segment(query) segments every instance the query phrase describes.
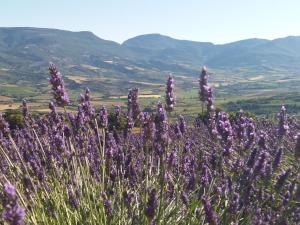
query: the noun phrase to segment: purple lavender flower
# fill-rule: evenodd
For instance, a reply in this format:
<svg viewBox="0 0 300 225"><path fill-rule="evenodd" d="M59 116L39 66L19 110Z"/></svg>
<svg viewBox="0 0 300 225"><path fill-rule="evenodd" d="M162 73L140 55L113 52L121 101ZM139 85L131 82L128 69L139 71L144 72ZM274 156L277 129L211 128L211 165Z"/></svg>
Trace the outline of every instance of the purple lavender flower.
<svg viewBox="0 0 300 225"><path fill-rule="evenodd" d="M267 142L268 136L266 132L262 131L260 131L258 143L257 143L260 148L263 149L267 149L267 144L266 146Z"/></svg>
<svg viewBox="0 0 300 225"><path fill-rule="evenodd" d="M246 129L246 134L245 149L247 149L251 148L255 141L256 134L255 129L254 122L252 118L248 118L246 124L247 122Z"/></svg>
<svg viewBox="0 0 300 225"><path fill-rule="evenodd" d="M200 89L199 92L200 100L205 103L207 101L208 95L208 88L209 90L208 82L208 78L206 68L204 65L202 68L202 71L200 75L199 81L199 85Z"/></svg>
<svg viewBox="0 0 300 225"><path fill-rule="evenodd" d="M221 138L221 145L223 148L224 153L225 155L229 155L230 154L232 150L233 140L233 133L230 121L229 121L228 117L224 112L220 112L218 116L218 121L217 126L218 132Z"/></svg>
<svg viewBox="0 0 300 225"><path fill-rule="evenodd" d="M279 111L277 118L278 116L278 127L277 132L278 130L278 135L281 137L289 132L289 126L287 125L286 116L286 110L285 106L282 106L280 112Z"/></svg>
<svg viewBox="0 0 300 225"><path fill-rule="evenodd" d="M23 99L22 102L22 113L24 118L28 117L29 113L28 111L28 107L26 99Z"/></svg>
<svg viewBox="0 0 300 225"><path fill-rule="evenodd" d="M240 141L244 140L246 136L247 119L246 118L244 115L244 111L241 109L238 115L236 123L237 126L236 129L237 136Z"/></svg>
<svg viewBox="0 0 300 225"><path fill-rule="evenodd" d="M260 155L258 160L254 168L253 172L254 176L259 175L257 174L262 174L260 175L265 176L267 161L267 152L265 151L263 151Z"/></svg>
<svg viewBox="0 0 300 225"><path fill-rule="evenodd" d="M124 191L123 194L122 194L125 206L129 209L131 209L131 203L132 203L134 198L134 194L133 193L129 193L126 191Z"/></svg>
<svg viewBox="0 0 300 225"><path fill-rule="evenodd" d="M7 135L10 131L9 125L4 118L2 113L0 113L0 133L4 134L2 135Z"/></svg>
<svg viewBox="0 0 300 225"><path fill-rule="evenodd" d="M117 145L114 138L112 133L110 133L106 132L105 139L105 153L108 159L112 158L114 154L117 150Z"/></svg>
<svg viewBox="0 0 300 225"><path fill-rule="evenodd" d="M273 168L275 168L275 169L279 167L282 157L283 153L283 151L281 147L277 152L274 159L273 164Z"/></svg>
<svg viewBox="0 0 300 225"><path fill-rule="evenodd" d="M2 217L8 224L13 225L24 225L25 209L21 207L17 204L17 196L15 188L11 183L5 183L4 186L4 191L5 197L3 203L4 211L2 215Z"/></svg>
<svg viewBox="0 0 300 225"><path fill-rule="evenodd" d="M253 167L255 163L255 159L258 152L257 148L254 148L251 153L246 164L248 168L252 168Z"/></svg>
<svg viewBox="0 0 300 225"><path fill-rule="evenodd" d="M205 213L207 222L211 225L216 225L218 224L218 220L217 216L214 211L208 198L204 197L202 198L202 202L204 209Z"/></svg>
<svg viewBox="0 0 300 225"><path fill-rule="evenodd" d="M56 66L52 63L50 63L49 68L50 76L49 81L52 86L52 93L57 105L63 107L69 104L69 98L67 92L66 93L64 82L62 78L62 74L58 71Z"/></svg>
<svg viewBox="0 0 300 225"><path fill-rule="evenodd" d="M209 184L211 180L211 172L208 166L203 163L201 166L201 176L200 178L201 184L203 187L207 187Z"/></svg>
<svg viewBox="0 0 300 225"><path fill-rule="evenodd" d="M182 134L184 134L186 132L187 128L185 120L183 116L181 114L179 117L179 127Z"/></svg>
<svg viewBox="0 0 300 225"><path fill-rule="evenodd" d="M155 118L155 141L160 144L160 145L165 146L168 144L169 140L169 126L168 124L166 112L163 107L161 102L158 102L157 107L157 112Z"/></svg>
<svg viewBox="0 0 300 225"><path fill-rule="evenodd" d="M174 109L175 105L176 97L175 99L174 90L174 80L172 76L170 75L169 75L166 86L166 106L165 104L166 111L170 112L171 111Z"/></svg>
<svg viewBox="0 0 300 225"><path fill-rule="evenodd" d="M134 122L132 117L131 114L127 114L126 119L126 123L124 131L123 131L125 139L126 138L128 138L131 133L132 130L134 126Z"/></svg>
<svg viewBox="0 0 300 225"><path fill-rule="evenodd" d="M107 128L108 124L108 114L107 110L105 106L102 106L101 110L100 108L99 119L99 126L102 128Z"/></svg>
<svg viewBox="0 0 300 225"><path fill-rule="evenodd" d="M112 204L112 202L108 199L107 198L104 202L104 206L105 212L108 217L111 217L113 213Z"/></svg>
<svg viewBox="0 0 300 225"><path fill-rule="evenodd" d="M177 157L176 148L172 148L174 149L167 155L167 163L170 168L175 167L177 164Z"/></svg>
<svg viewBox="0 0 300 225"><path fill-rule="evenodd" d="M150 114L146 112L142 112L140 118L141 116L141 120L142 136L143 144L145 145L153 140L154 136L155 128L154 122L152 121L151 116Z"/></svg>
<svg viewBox="0 0 300 225"><path fill-rule="evenodd" d="M231 213L234 214L236 214L237 213L239 209L240 195L238 193L234 192L233 195L232 199L231 199L229 208Z"/></svg>
<svg viewBox="0 0 300 225"><path fill-rule="evenodd" d="M158 206L157 201L156 190L154 187L152 190L148 190L149 194L149 196L147 204L145 210L145 215L149 218L147 219L152 220L154 218L157 206Z"/></svg>
<svg viewBox="0 0 300 225"><path fill-rule="evenodd" d="M8 182L4 184L4 192L10 201L11 200L15 200L17 196L16 193L15 187L10 183L8 183Z"/></svg>
<svg viewBox="0 0 300 225"><path fill-rule="evenodd" d="M80 109L78 110L83 112L85 116L90 117L94 116L95 112L95 109L92 107L91 102L90 93L91 93L89 89L87 87L84 94L80 94L79 98L78 99L79 103L80 103L78 107Z"/></svg>
<svg viewBox="0 0 300 225"><path fill-rule="evenodd" d="M177 121L173 126L174 128L174 132L177 137L177 138L181 138L182 136L182 135L179 124Z"/></svg>
<svg viewBox="0 0 300 225"><path fill-rule="evenodd" d="M128 101L127 105L128 109L128 114L130 114L134 121L135 120L139 117L140 111L139 105L137 101L138 97L138 93L139 89L137 88L133 88L129 90L128 97Z"/></svg>
<svg viewBox="0 0 300 225"><path fill-rule="evenodd" d="M279 176L276 184L275 185L275 189L279 190L280 189L282 188L285 182L291 173L292 172L291 168L289 168Z"/></svg>
<svg viewBox="0 0 300 225"><path fill-rule="evenodd" d="M77 209L79 205L79 200L77 195L76 197L74 190L70 187L68 187L68 202L72 208L73 207L75 209Z"/></svg>
<svg viewBox="0 0 300 225"><path fill-rule="evenodd" d="M114 112L114 116L116 121L119 122L121 115L122 111L121 106L117 105L118 106L115 106Z"/></svg>
<svg viewBox="0 0 300 225"><path fill-rule="evenodd" d="M21 225L25 224L24 221L25 213L25 209L21 207L18 205L13 205L15 206L6 208L2 216L3 216L3 219L11 225Z"/></svg>

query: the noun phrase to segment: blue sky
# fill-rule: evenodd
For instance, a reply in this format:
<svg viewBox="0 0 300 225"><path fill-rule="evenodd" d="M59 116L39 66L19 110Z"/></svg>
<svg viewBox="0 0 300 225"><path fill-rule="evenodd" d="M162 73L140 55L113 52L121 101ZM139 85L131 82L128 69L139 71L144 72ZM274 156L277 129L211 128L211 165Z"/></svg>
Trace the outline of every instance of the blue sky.
<svg viewBox="0 0 300 225"><path fill-rule="evenodd" d="M127 39L141 34L152 33L160 33L180 39L185 39L199 41L208 41L216 43L226 43L238 40L256 37L261 38L273 39L290 35L300 35L300 0L48 0L1 0L0 5L0 27L23 26L56 28L76 31L87 30L91 31L102 38L121 42Z"/></svg>

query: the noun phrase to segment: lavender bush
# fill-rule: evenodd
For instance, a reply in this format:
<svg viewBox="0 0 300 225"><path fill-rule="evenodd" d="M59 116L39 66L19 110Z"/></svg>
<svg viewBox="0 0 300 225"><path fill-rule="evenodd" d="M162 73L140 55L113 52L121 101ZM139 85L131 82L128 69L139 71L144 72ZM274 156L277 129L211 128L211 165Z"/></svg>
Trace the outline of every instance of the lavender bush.
<svg viewBox="0 0 300 225"><path fill-rule="evenodd" d="M22 104L24 123L23 128L10 129L4 114L0 114L0 181L1 189L0 224L176 224L300 224L300 178L299 164L300 148L299 121L289 118L284 107L280 111L277 122L250 118L241 111L233 121L225 112L215 113L213 105L212 90L208 84L205 67L200 78L200 99L206 104L209 121L204 122L198 119L194 126L189 126L182 115L173 125L169 120L166 113L174 109L175 100L173 77L168 78L165 103L158 102L156 114L141 112L138 103L138 89L131 89L128 95L128 109L125 115L127 121L124 130L119 131L108 124L108 110L104 107L95 110L90 101L91 94L88 88L79 96L78 111L70 114L66 107L69 102L62 77L55 66L51 64L49 70L54 100L49 105L50 112L46 115L32 118L25 99ZM118 121L122 113L120 107L116 107L112 115ZM136 119L140 119L140 132L132 132ZM65 113L59 112L55 107L65 107Z"/></svg>

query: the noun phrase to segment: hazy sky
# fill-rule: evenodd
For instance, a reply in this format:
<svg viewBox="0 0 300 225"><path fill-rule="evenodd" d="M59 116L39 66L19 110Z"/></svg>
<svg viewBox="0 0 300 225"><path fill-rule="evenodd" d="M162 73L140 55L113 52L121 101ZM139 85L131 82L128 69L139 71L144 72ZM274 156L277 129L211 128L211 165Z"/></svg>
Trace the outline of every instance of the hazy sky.
<svg viewBox="0 0 300 225"><path fill-rule="evenodd" d="M112 40L120 42L137 35L149 33L160 33L180 39L185 39L199 41L210 41L216 43L224 43L254 37L272 39L292 35L300 35L300 0L0 0L0 27L23 26L57 28L75 31L88 30L93 32L101 38Z"/></svg>

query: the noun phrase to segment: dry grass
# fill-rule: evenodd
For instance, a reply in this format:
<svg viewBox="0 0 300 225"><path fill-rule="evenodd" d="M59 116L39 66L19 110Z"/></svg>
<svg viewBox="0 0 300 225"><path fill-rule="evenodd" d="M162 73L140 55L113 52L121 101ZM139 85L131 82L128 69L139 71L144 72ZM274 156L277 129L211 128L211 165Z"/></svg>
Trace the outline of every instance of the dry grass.
<svg viewBox="0 0 300 225"><path fill-rule="evenodd" d="M87 81L91 79L88 77L81 76L77 75L73 75L71 76L66 76L67 78L74 81L79 84L84 83L82 82Z"/></svg>
<svg viewBox="0 0 300 225"><path fill-rule="evenodd" d="M20 104L18 103L13 103L9 104L1 104L0 107L0 111L2 111L10 109L19 109L20 108Z"/></svg>
<svg viewBox="0 0 300 225"><path fill-rule="evenodd" d="M12 98L7 96L0 96L0 102L5 102L12 101Z"/></svg>

